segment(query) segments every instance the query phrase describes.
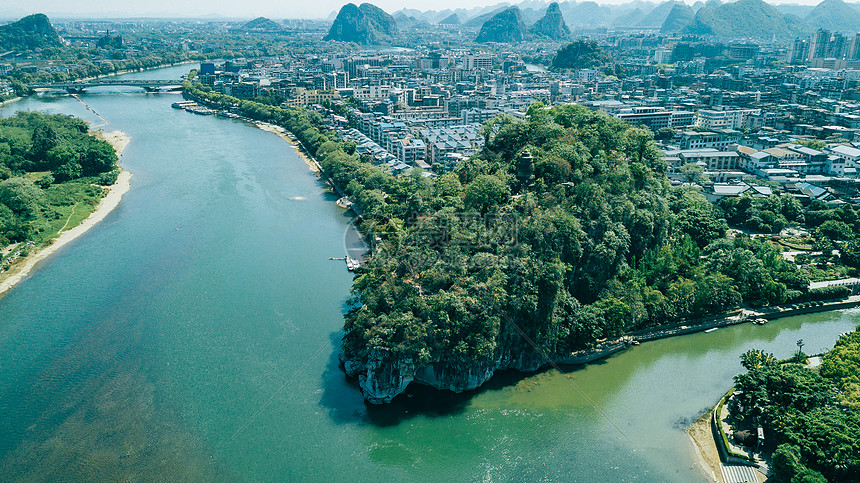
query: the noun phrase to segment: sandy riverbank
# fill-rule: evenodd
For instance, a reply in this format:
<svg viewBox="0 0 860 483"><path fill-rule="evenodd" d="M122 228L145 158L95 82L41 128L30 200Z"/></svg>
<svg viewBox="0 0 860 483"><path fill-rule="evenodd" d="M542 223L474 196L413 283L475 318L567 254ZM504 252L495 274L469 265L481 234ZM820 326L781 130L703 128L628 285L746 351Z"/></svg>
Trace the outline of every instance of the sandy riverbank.
<svg viewBox="0 0 860 483"><path fill-rule="evenodd" d="M294 147L300 158L304 161L311 171L317 173L321 172L318 166L302 149L298 142L289 137L284 129L269 123L267 123L260 121L254 121L254 123L258 128L268 132L271 132L276 134Z"/></svg>
<svg viewBox="0 0 860 483"><path fill-rule="evenodd" d="M698 463L708 478L717 483L723 483L720 467L721 463L718 450L711 430L710 419L710 411L698 418L687 430L687 433L691 440L695 448Z"/></svg>
<svg viewBox="0 0 860 483"><path fill-rule="evenodd" d="M121 171L115 183L107 188L107 194L103 197L94 211L78 225L60 233L58 237L52 240L51 244L43 248L14 265L9 271L4 273L0 282L0 294L4 293L25 278L39 262L84 233L106 217L119 203L122 197L130 188L130 181L132 174L126 171ZM131 139L125 133L118 131L106 133L102 131L97 131L92 134L110 143L116 151L119 158Z"/></svg>

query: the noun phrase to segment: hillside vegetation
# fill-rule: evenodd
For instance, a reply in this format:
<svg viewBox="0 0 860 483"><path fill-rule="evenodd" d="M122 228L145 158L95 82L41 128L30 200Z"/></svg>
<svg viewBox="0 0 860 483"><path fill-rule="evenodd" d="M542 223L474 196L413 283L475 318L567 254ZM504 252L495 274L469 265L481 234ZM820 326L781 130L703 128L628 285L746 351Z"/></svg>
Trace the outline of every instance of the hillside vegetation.
<svg viewBox="0 0 860 483"><path fill-rule="evenodd" d="M767 204L714 207L695 189L669 187L665 167L649 131L579 106L531 106L526 123L502 116L485 125L486 149L450 172L433 179L414 174L397 178L356 153L354 144L340 141L335 133L324 128L319 114L236 99L188 84L185 91L218 107L236 107L252 118L275 122L293 131L332 179L363 211L362 229L376 244L372 259L361 269L354 282L352 308L345 317L344 357L346 372L358 376L366 398L373 402L388 402L413 380L458 391L476 388L500 369L534 370L545 364L547 358L562 360L577 350L592 348L600 341L632 331L719 313L742 303L759 306L846 296L845 289L810 291L808 274L781 256L778 248L762 239L739 235L727 239L726 213L758 219L760 224L803 220L829 227L823 237L857 233L860 217L852 208L811 207L807 212L790 196L768 198Z"/></svg>
<svg viewBox="0 0 860 483"><path fill-rule="evenodd" d="M612 57L601 47L594 41L577 39L561 48L556 54L551 63L552 70L581 69L586 68L599 67L607 63L612 61Z"/></svg>
<svg viewBox="0 0 860 483"><path fill-rule="evenodd" d="M47 17L43 14L35 14L23 18L11 24L0 26L0 53L7 51L28 51L42 48L61 47L62 43L59 36Z"/></svg>
<svg viewBox="0 0 860 483"><path fill-rule="evenodd" d="M769 4L761 0L740 0L736 2L724 4L714 7L706 6L698 10L692 22L682 29L681 33L705 35L711 35L727 38L754 37L765 39L770 39L774 37L786 39L792 38L808 33L810 29L809 25L801 19L789 14L784 14Z"/></svg>
<svg viewBox="0 0 860 483"><path fill-rule="evenodd" d="M392 38L398 34L397 22L393 17L381 9L369 3L364 3L359 6L349 3L341 8L324 40L333 40L363 44L376 44L390 42Z"/></svg>
<svg viewBox="0 0 860 483"><path fill-rule="evenodd" d="M524 40L527 32L520 10L516 7L511 7L493 16L484 23L476 39L476 42L516 42Z"/></svg>

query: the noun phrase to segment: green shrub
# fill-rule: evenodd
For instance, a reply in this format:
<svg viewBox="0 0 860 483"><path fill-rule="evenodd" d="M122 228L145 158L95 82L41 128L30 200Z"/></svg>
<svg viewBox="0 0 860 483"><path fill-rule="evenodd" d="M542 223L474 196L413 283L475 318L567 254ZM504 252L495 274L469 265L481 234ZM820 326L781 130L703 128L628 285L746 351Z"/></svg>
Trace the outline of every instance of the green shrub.
<svg viewBox="0 0 860 483"><path fill-rule="evenodd" d="M118 170L113 170L100 174L96 179L97 184L104 186L108 186L112 185L116 182L119 172Z"/></svg>

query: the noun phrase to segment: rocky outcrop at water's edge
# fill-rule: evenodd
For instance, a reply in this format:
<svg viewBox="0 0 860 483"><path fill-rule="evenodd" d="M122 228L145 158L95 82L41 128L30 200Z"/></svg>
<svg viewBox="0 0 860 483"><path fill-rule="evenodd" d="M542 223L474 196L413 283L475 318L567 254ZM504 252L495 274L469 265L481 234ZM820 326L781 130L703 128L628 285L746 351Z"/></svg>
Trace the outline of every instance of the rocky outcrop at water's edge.
<svg viewBox="0 0 860 483"><path fill-rule="evenodd" d="M546 360L539 354L533 351L522 351L516 354L504 353L496 360L487 359L463 360L432 362L418 367L410 357L397 357L386 350L372 350L364 363L359 358L350 358L342 353L341 357L345 371L349 377L357 377L359 386L366 401L373 404L381 404L388 403L405 390L410 383L414 382L438 389L460 393L478 388L490 379L497 370L514 369L524 372L536 371L546 364Z"/></svg>
<svg viewBox="0 0 860 483"><path fill-rule="evenodd" d="M360 389L366 401L372 404L382 404L390 402L413 382L439 389L460 393L478 388L490 379L496 371L511 369L523 372L534 372L550 364L542 353L519 339L514 337L492 358L477 358L469 360L433 361L418 365L411 357L399 356L382 349L371 349L364 357L349 351L341 352L340 357L345 373L351 377L357 377ZM836 299L811 307L804 305L775 306L755 312L739 310L717 316L683 322L634 332L616 339L606 340L592 348L564 354L552 353L546 354L558 365L578 365L598 360L642 342L704 331L708 329L746 323L757 318L773 319L816 312L845 309L860 306L860 296L852 296L846 299Z"/></svg>

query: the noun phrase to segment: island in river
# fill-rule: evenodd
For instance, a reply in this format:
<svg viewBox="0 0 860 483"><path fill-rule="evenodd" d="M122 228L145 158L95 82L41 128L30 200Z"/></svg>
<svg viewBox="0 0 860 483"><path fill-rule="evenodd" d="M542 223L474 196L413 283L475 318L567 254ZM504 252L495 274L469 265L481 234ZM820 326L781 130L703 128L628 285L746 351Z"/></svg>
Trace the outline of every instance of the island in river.
<svg viewBox="0 0 860 483"><path fill-rule="evenodd" d="M91 228L117 206L124 193L130 188L131 174L119 168L118 159L130 139L122 132L91 131L84 121L68 116L25 112L0 121L0 238L0 256L0 295L25 278L36 264Z"/></svg>

